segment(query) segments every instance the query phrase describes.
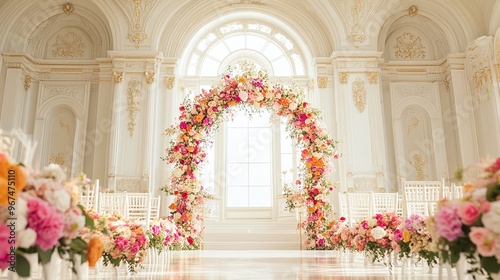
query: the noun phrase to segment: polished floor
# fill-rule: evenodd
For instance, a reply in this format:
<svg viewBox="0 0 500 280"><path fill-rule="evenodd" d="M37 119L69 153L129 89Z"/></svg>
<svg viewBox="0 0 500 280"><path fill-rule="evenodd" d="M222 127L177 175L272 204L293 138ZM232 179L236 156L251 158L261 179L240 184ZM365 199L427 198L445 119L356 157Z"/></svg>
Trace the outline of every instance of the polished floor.
<svg viewBox="0 0 500 280"><path fill-rule="evenodd" d="M368 264L362 255L355 254L353 259L348 255L330 251L310 251L288 250L279 251L251 250L231 251L204 250L200 251L175 251L153 261L158 264L147 265L134 275L128 274L122 269L115 272L107 269L96 274L95 271L90 271L90 279L167 279L171 280L184 279L196 280L241 279L256 279L260 280L275 279L308 279L312 280L329 279L377 280L388 279L439 279L437 268L430 269L422 265L415 266L396 264L391 268L381 264ZM457 279L456 274L448 278L444 270L444 279Z"/></svg>
<svg viewBox="0 0 500 280"><path fill-rule="evenodd" d="M164 254L150 256L144 266L135 273L129 273L124 266L116 269L99 266L88 270L88 276L79 279L118 279L177 280L183 279L192 280L253 279L257 280L278 279L294 280L299 279L310 280L333 279L339 280L344 279L360 280L407 279L439 279L438 268L430 268L421 264L415 266L408 264L397 263L390 267L377 263L373 264L367 263L365 258L359 254L352 255L329 251L272 250L233 250L229 251L217 250L201 250L199 251L175 251ZM453 269L449 278L445 269L442 279L468 279L464 277L458 277ZM51 280L61 279L60 275L47 277ZM39 273L30 279L41 279ZM78 279L77 277L68 277L67 279ZM1 279L8 279L5 275Z"/></svg>

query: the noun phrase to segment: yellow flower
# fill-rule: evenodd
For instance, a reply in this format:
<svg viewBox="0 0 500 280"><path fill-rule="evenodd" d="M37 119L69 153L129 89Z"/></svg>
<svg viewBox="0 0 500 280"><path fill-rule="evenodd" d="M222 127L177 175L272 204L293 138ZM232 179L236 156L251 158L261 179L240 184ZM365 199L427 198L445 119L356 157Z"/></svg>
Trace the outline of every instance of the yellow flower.
<svg viewBox="0 0 500 280"><path fill-rule="evenodd" d="M407 243L410 241L411 237L411 232L406 229L404 229L403 232L403 240L406 244Z"/></svg>

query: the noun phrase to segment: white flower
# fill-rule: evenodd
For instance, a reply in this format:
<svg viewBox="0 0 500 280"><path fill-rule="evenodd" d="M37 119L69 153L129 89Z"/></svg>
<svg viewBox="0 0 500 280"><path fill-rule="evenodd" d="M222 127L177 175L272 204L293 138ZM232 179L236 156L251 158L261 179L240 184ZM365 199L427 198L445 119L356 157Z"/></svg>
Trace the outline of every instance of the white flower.
<svg viewBox="0 0 500 280"><path fill-rule="evenodd" d="M291 102L289 106L289 109L293 111L297 108L297 103L295 102Z"/></svg>
<svg viewBox="0 0 500 280"><path fill-rule="evenodd" d="M275 102L273 105L273 110L275 111L279 111L281 109L281 105L279 103Z"/></svg>
<svg viewBox="0 0 500 280"><path fill-rule="evenodd" d="M377 220L372 218L373 219L368 219L367 222L370 228L371 227L372 227L376 225L377 224Z"/></svg>
<svg viewBox="0 0 500 280"><path fill-rule="evenodd" d="M26 229L17 233L17 237L18 247L23 248L27 248L31 247L35 243L37 235L35 231L33 229L29 228Z"/></svg>
<svg viewBox="0 0 500 280"><path fill-rule="evenodd" d="M371 231L372 236L377 240L382 238L385 237L386 233L386 231L381 227L378 226L374 228Z"/></svg>
<svg viewBox="0 0 500 280"><path fill-rule="evenodd" d="M177 168L175 169L174 169L173 173L173 177L181 177L183 175L184 171L182 169L178 168Z"/></svg>
<svg viewBox="0 0 500 280"><path fill-rule="evenodd" d="M482 221L484 225L484 227L497 234L500 234L500 201L490 202L490 208L488 212L487 212L482 215Z"/></svg>
<svg viewBox="0 0 500 280"><path fill-rule="evenodd" d="M66 179L66 175L62 168L59 165L52 163L42 169L42 176L46 178L52 178L56 181L62 181Z"/></svg>
<svg viewBox="0 0 500 280"><path fill-rule="evenodd" d="M71 195L66 189L62 188L63 189L57 189L53 191L49 190L46 191L44 195L46 199L53 207L59 211L64 213L65 212L70 208L71 204Z"/></svg>

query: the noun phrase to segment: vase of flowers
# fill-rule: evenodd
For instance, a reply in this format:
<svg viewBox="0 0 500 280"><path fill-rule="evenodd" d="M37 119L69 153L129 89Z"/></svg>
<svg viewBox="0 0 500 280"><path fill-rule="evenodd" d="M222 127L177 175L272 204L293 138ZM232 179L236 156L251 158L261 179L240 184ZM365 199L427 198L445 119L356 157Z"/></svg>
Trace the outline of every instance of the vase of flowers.
<svg viewBox="0 0 500 280"><path fill-rule="evenodd" d="M464 197L460 199L441 201L438 209L431 221L430 227L432 231L435 244L440 252L444 261L453 265L459 261L460 255L465 255L470 267L468 272L474 275L485 275L492 279L497 278L500 271L500 158L499 158L483 166L481 177L472 180L464 188Z"/></svg>

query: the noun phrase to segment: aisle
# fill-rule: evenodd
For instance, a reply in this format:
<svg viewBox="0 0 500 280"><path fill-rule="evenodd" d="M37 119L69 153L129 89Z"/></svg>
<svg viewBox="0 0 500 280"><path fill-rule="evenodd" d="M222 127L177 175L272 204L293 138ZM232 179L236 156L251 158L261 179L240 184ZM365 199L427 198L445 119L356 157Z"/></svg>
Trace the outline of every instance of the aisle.
<svg viewBox="0 0 500 280"><path fill-rule="evenodd" d="M255 250L226 251L218 250L205 250L203 251L177 251L171 252L171 260L164 265L147 265L135 275L126 275L124 270L119 271L120 277L116 278L109 269L101 270L98 276L94 274L90 279L161 279L170 280L187 279L191 280L234 279L256 279L260 280L273 279L350 279L363 280L402 279L438 279L438 271L435 267L430 275L428 268L421 265L411 270L407 267L404 271L400 264L391 270L382 264L364 265L364 258L360 255L356 255L353 262L349 262L348 255L340 256L337 252L327 251L271 250L273 251Z"/></svg>

